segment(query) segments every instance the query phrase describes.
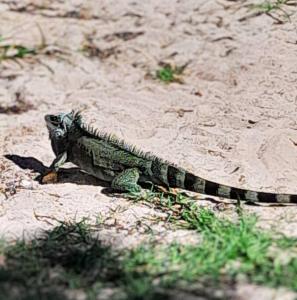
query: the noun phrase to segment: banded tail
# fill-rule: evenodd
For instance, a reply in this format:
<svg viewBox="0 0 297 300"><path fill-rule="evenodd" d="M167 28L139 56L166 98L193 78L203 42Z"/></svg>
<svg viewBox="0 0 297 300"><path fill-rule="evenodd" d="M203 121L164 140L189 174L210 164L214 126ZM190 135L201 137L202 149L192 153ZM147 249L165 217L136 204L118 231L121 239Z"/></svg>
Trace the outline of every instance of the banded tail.
<svg viewBox="0 0 297 300"><path fill-rule="evenodd" d="M167 167L164 163L161 167L160 164L158 170L154 169L160 174L157 174L152 170L154 174L162 181L166 183L170 187L182 188L186 190L203 194L222 197L230 199L240 200L245 201L265 203L293 203L297 204L297 195L285 194L281 194L262 192L247 190L224 185L204 179L193 174L185 170L172 165L167 165Z"/></svg>

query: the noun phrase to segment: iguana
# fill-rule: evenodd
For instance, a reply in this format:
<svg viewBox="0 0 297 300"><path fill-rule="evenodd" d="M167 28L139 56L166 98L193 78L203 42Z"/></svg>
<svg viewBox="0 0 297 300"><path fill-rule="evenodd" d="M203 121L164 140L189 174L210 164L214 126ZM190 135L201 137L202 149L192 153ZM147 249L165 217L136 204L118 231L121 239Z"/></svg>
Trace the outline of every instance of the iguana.
<svg viewBox="0 0 297 300"><path fill-rule="evenodd" d="M100 179L111 183L111 187L118 191L140 192L142 187L138 184L150 182L154 185L165 187L178 188L199 193L233 199L254 202L279 203L297 203L297 195L268 193L248 190L232 187L224 185L204 179L189 172L152 154L143 152L110 134L103 133L85 124L80 113L71 112L45 116L46 124L49 132L52 148L56 156L50 167L47 179L58 171L61 166L66 162L72 162L88 173Z"/></svg>

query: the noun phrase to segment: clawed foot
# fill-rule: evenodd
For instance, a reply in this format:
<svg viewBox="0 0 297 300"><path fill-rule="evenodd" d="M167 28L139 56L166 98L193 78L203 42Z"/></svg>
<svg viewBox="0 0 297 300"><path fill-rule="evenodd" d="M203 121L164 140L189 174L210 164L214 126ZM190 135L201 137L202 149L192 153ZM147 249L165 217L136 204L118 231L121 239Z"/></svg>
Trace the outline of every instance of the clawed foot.
<svg viewBox="0 0 297 300"><path fill-rule="evenodd" d="M51 171L45 175L41 178L41 183L43 184L47 184L56 183L58 180L58 176L57 172L53 171Z"/></svg>

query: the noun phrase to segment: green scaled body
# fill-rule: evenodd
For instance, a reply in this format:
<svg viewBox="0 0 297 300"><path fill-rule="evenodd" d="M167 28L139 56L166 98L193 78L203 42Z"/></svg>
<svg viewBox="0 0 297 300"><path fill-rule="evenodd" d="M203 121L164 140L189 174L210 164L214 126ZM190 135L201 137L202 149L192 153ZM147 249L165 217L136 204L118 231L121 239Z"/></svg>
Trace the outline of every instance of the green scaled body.
<svg viewBox="0 0 297 300"><path fill-rule="evenodd" d="M227 198L241 200L256 202L279 203L297 203L297 195L281 194L259 192L241 189L224 185L206 180L149 153L143 152L115 137L101 132L83 123L80 114L71 112L45 116L46 123L48 128L52 147L56 157L51 166L52 171L57 171L66 162L72 162L88 173L104 181L110 182L112 188L118 191L124 191L137 192L141 191L140 183L149 183L165 187L179 188L195 192Z"/></svg>

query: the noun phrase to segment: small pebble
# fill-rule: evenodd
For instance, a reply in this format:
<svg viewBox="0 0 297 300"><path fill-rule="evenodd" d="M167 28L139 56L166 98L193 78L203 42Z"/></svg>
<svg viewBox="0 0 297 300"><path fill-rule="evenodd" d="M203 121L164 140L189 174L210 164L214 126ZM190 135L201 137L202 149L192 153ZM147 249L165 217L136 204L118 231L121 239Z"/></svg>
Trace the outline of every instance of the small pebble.
<svg viewBox="0 0 297 300"><path fill-rule="evenodd" d="M21 187L25 189L33 189L33 186L32 181L26 180L24 179L20 181L20 187Z"/></svg>

